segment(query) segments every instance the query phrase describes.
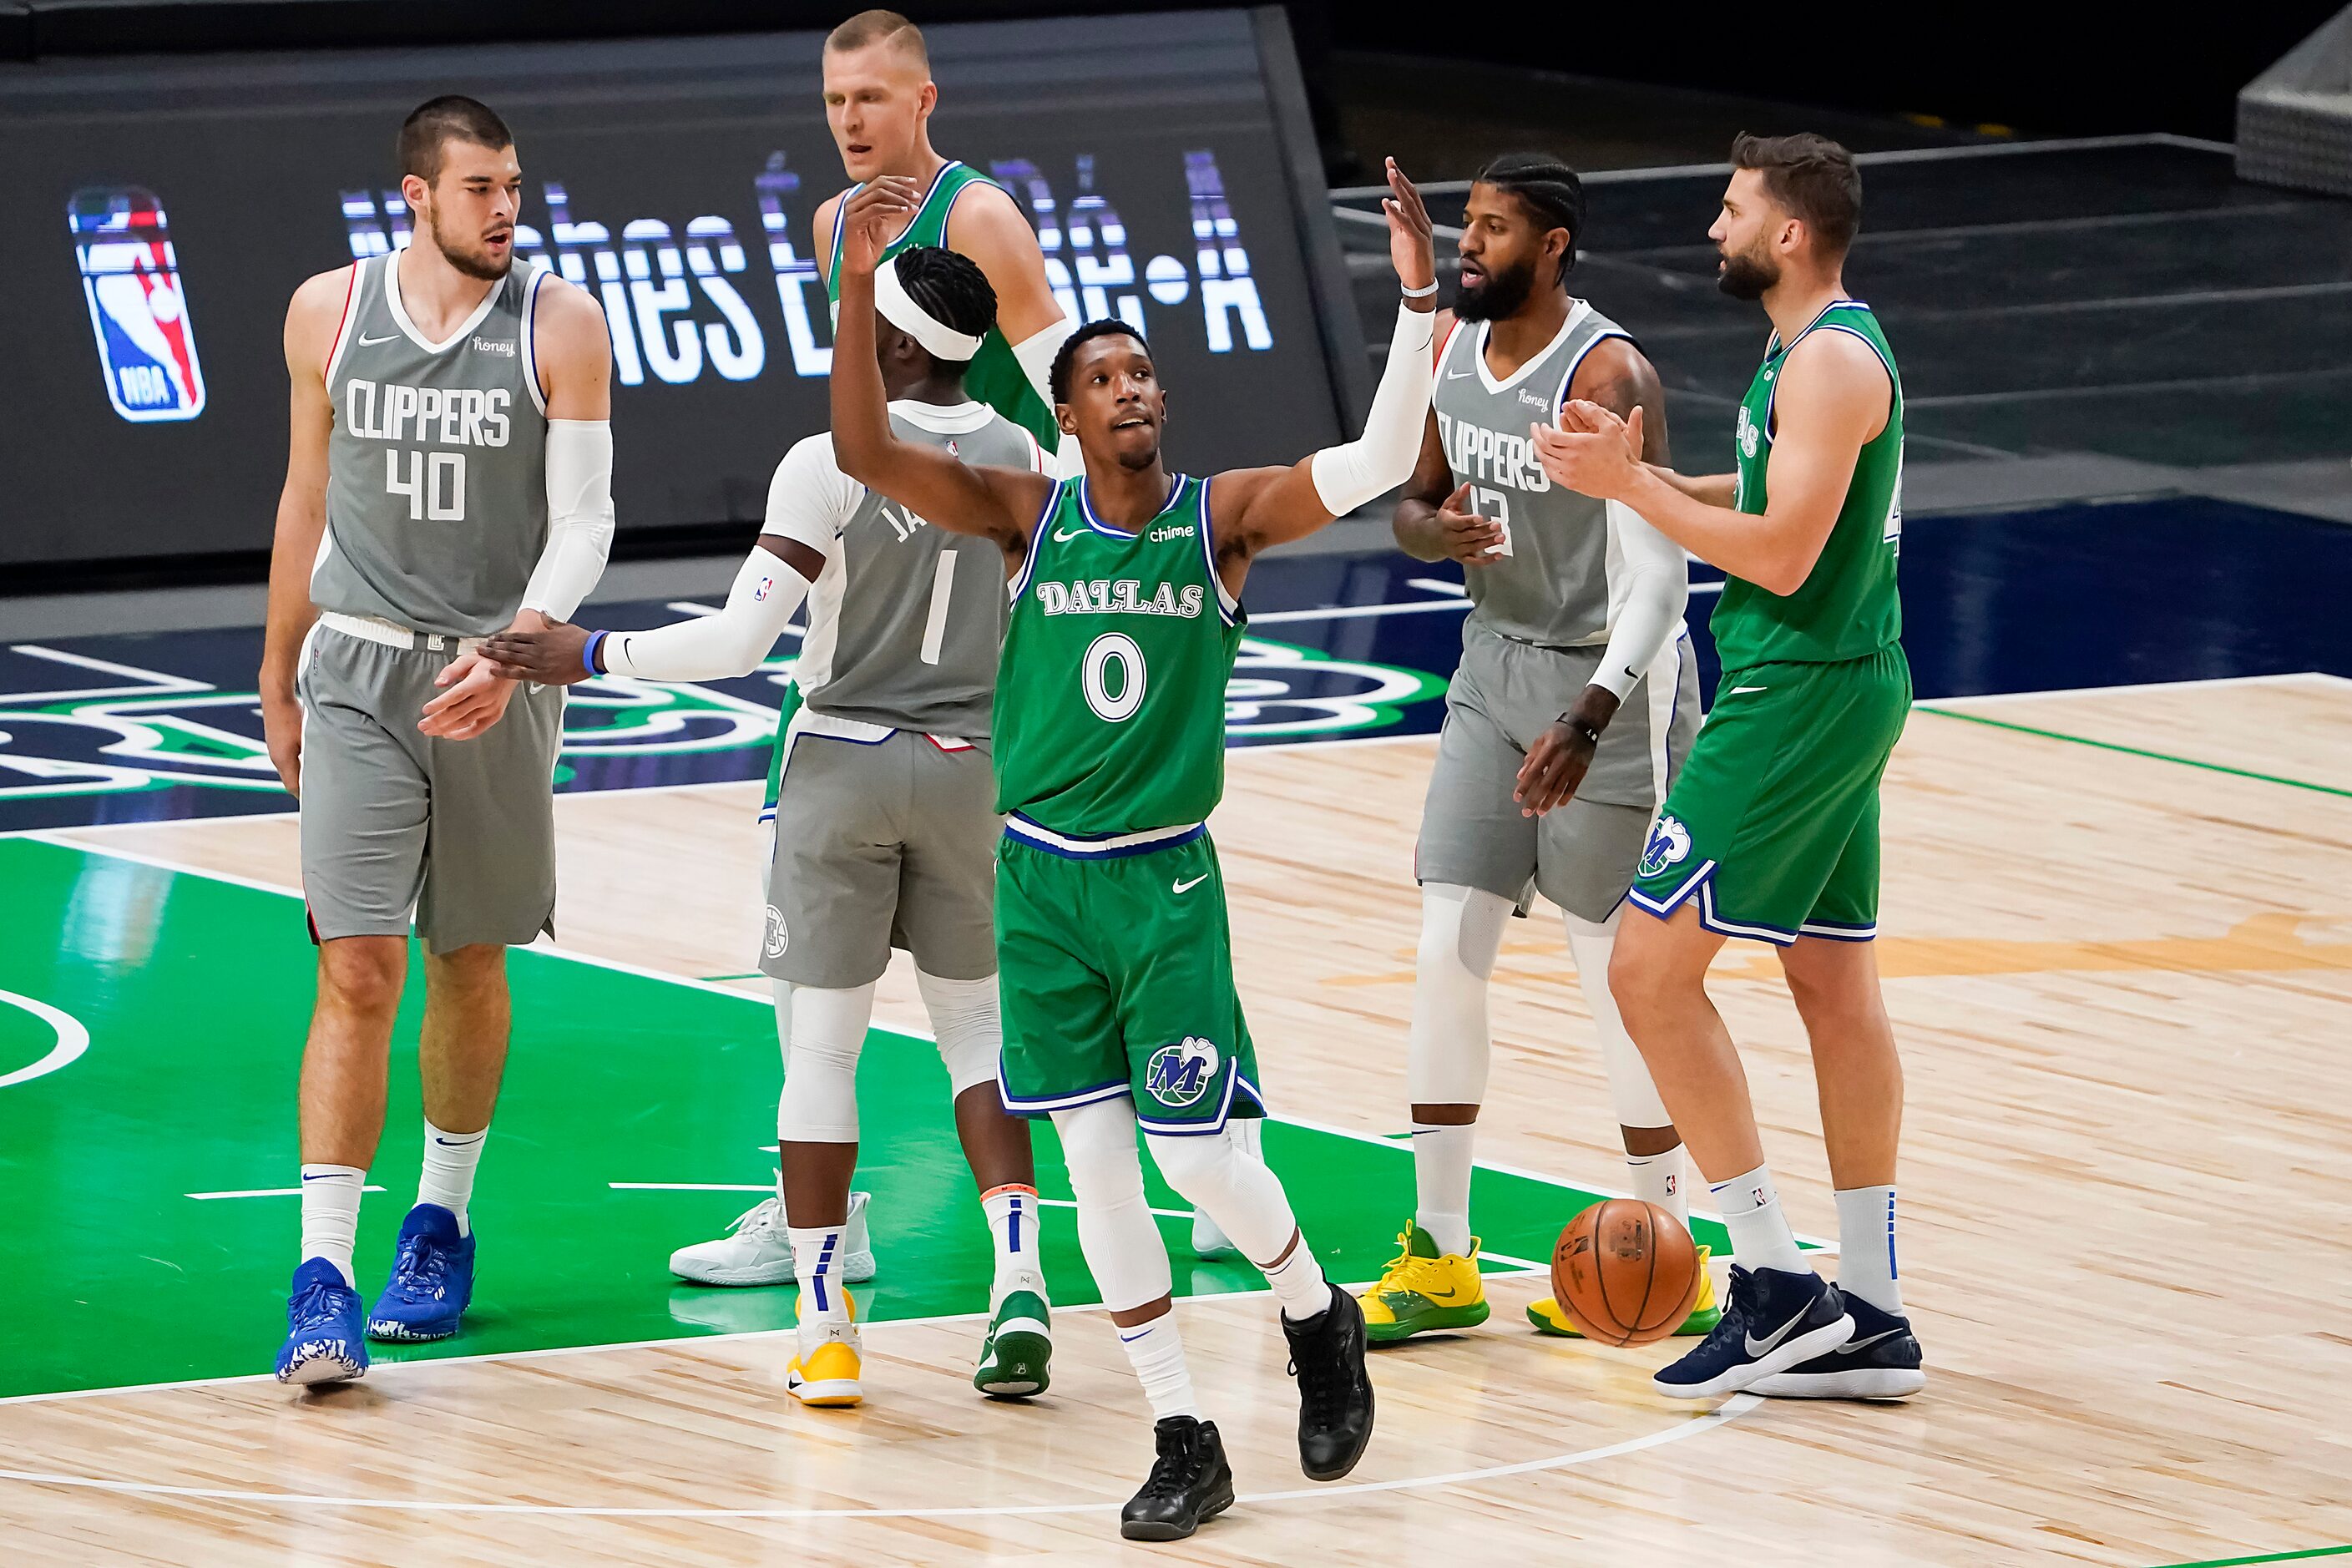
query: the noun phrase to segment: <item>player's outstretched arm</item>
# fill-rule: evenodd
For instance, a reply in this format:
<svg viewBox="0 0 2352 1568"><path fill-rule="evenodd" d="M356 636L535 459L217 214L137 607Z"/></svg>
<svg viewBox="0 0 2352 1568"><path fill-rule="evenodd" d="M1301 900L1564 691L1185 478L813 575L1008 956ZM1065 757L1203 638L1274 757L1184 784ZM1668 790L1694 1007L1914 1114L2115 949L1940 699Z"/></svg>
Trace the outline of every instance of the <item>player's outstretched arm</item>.
<svg viewBox="0 0 2352 1568"><path fill-rule="evenodd" d="M1416 190L1391 158L1385 166L1391 195L1382 204L1391 231L1391 255L1405 297L1401 302L1383 374L1359 439L1319 451L1292 467L1236 470L1216 476L1212 493L1218 562L1228 590L1237 594L1249 560L1265 548L1306 536L1411 479L1426 451L1433 369L1432 348L1434 310L1433 226Z"/></svg>
<svg viewBox="0 0 2352 1568"><path fill-rule="evenodd" d="M892 217L912 212L918 201L913 180L882 175L848 197L840 242L840 310L830 380L834 452L842 473L906 506L935 527L994 539L1011 562L1025 557L1030 534L1055 481L1033 470L967 464L943 448L899 440L891 430L875 342L875 275L883 245L883 229Z"/></svg>
<svg viewBox="0 0 2352 1568"><path fill-rule="evenodd" d="M1639 461L1643 416L1638 408L1628 421L1592 403L1571 401L1562 412L1560 430L1535 429L1539 459L1553 480L1601 499L1625 502L1673 541L1727 573L1782 596L1797 592L1811 573L1845 499L1861 447L1883 429L1891 406L1891 383L1874 350L1849 332L1816 332L1799 343L1785 360L1775 395L1775 436L1768 469L1768 509L1759 516L1706 503Z"/></svg>
<svg viewBox="0 0 2352 1568"><path fill-rule="evenodd" d="M257 687L268 753L287 790L299 795L302 715L296 691L300 647L317 616L308 587L324 531L329 445L334 416L324 372L355 275L352 267L312 276L299 288L290 301L282 341L290 385L289 463L276 517L268 580L264 650Z"/></svg>
<svg viewBox="0 0 2352 1568"><path fill-rule="evenodd" d="M989 184L968 187L950 210L945 235L947 246L978 264L998 299L997 326L1038 398L1051 409L1050 368L1062 343L1081 323L1068 316L1051 288L1036 233L1011 194ZM1064 435L1056 458L1063 475L1074 475L1082 469L1074 437Z"/></svg>

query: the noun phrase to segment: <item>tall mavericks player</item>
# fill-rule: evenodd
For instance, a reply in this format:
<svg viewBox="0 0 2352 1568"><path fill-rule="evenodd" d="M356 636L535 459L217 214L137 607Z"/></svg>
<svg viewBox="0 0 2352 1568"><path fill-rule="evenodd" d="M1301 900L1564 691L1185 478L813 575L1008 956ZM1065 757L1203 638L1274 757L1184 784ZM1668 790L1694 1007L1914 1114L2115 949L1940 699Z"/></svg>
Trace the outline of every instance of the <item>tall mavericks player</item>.
<svg viewBox="0 0 2352 1568"><path fill-rule="evenodd" d="M1407 294L1363 438L1297 463L1195 479L1169 474L1160 447L1167 406L1146 346L1131 326L1113 319L1082 327L1059 354L1050 378L1058 423L1081 449L1083 474L1059 482L1023 468L967 464L893 433L866 336L885 226L919 199L915 182L879 178L853 196L843 223L843 309L832 393L835 455L845 471L940 526L993 540L1013 572L1013 605L999 674L994 725L998 805L1011 813L999 858L996 919L1005 1026L1000 1082L1008 1107L1054 1118L1074 1186L1081 1246L1157 1417L1155 1465L1121 1518L1128 1537L1175 1540L1233 1502L1233 1480L1215 1426L1202 1421L1171 1312L1169 1258L1145 1200L1135 1135L1139 1122L1161 1173L1259 1265L1274 1289L1300 1388L1300 1463L1311 1479L1335 1479L1352 1469L1370 1437L1374 1415L1360 1308L1323 1277L1272 1171L1221 1131L1229 1116L1263 1114L1255 1057L1234 984L1222 877L1202 822L1222 794L1225 688L1244 622L1238 594L1255 554L1311 532L1407 478L1429 400L1433 262L1430 224L1415 191L1391 164L1391 251Z"/></svg>
<svg viewBox="0 0 2352 1568"><path fill-rule="evenodd" d="M780 1191L740 1217L731 1237L680 1251L672 1268L706 1283L801 1283L800 1352L788 1372L788 1391L807 1405L846 1405L860 1401L860 1348L843 1283L872 1273L852 1220L865 1195L850 1192L859 1140L856 1069L891 946L908 948L950 1083L956 1121L996 1252L992 1319L974 1384L992 1396L1032 1395L1046 1387L1050 1349L1046 1289L1036 1262L1037 1205L1028 1124L1007 1114L994 1089L999 1026L992 895L997 836L988 736L1005 606L1003 561L986 541L944 532L841 473L828 435L797 442L774 470L763 531L719 615L639 633L609 633L568 626L493 638L484 650L511 674L563 683L604 672L675 681L743 676L758 668L804 597L811 614L794 678L804 697L782 738L762 967L789 1026L778 1114ZM920 246L900 251L884 269L874 335L895 433L970 460L1041 469L1045 455L1024 428L968 397L962 377L994 316L991 287L968 258Z"/></svg>
<svg viewBox="0 0 2352 1568"><path fill-rule="evenodd" d="M284 334L292 399L289 473L277 515L260 697L271 761L299 800L303 883L319 957L317 996L300 1074L301 1246L277 1376L302 1384L358 1377L368 1366L364 1338L432 1341L456 1333L473 1289L476 1247L467 1204L507 1056L509 1019L504 950L549 930L556 894L551 785L563 694L502 678L477 650L483 636L567 618L601 574L612 534L609 337L592 299L546 271L510 269L520 174L508 127L482 103L450 95L418 107L398 136L403 193L415 217L408 247L308 279L293 296ZM356 1215L384 1120L389 1037L404 983L412 914L425 948L426 998L418 1055L425 1115L423 1174L383 1294L363 1314L352 1263Z"/></svg>
<svg viewBox="0 0 2352 1568"><path fill-rule="evenodd" d="M1845 148L1814 134L1735 142L1732 176L1714 227L1724 291L1763 303L1774 329L1737 419L1735 474L1693 479L1640 462L1642 416L1572 403L1561 429L1535 433L1554 480L1633 507L1664 533L1727 574L1712 625L1724 671L1710 717L1652 828L1631 899L1644 912L1620 933L1611 986L1732 1236L1731 1309L1710 1338L1655 1378L1661 1393L1691 1399L1739 1389L1794 1396L1902 1397L1924 1386L1922 1358L1897 1288L1893 1212L1903 1077L1875 968L1880 779L1911 700L1896 583L1904 418L1901 382L1885 336L1867 306L1845 293L1841 268L1861 217L1861 177ZM1801 1257L1774 1191L1738 1055L1704 986L1707 966L1727 935L1773 942L1810 1039L1840 1221L1840 1285L1821 1280Z"/></svg>
<svg viewBox="0 0 2352 1568"><path fill-rule="evenodd" d="M1650 822L1697 728L1697 679L1683 619L1688 579L1682 552L1630 510L1556 486L1535 462L1526 429L1531 410L1549 419L1570 397L1644 414L1648 456L1665 460L1663 395L1655 371L1626 333L1567 289L1586 214L1577 174L1549 156L1514 153L1491 163L1471 184L1460 248L1462 279L1417 468L1394 517L1398 542L1418 559L1459 561L1472 600L1415 857L1424 907L1406 1057L1418 1205L1391 1266L1360 1300L1375 1343L1476 1325L1488 1316L1468 1215L1475 1123L1488 1073L1487 986L1506 921L1541 891L1559 908L1598 1037L1636 1195L1664 1206L1687 1226L1681 1144L1607 989L1611 944ZM1527 1310L1542 1332L1578 1332L1549 1297ZM1706 1333L1720 1315L1705 1283L1684 1333Z"/></svg>

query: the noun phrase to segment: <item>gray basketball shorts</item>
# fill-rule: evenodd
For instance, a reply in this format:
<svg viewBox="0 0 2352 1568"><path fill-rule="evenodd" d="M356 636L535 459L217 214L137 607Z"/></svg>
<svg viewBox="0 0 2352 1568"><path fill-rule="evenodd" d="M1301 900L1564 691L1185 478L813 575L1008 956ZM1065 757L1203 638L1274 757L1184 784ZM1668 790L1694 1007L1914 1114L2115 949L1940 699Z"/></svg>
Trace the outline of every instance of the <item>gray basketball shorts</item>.
<svg viewBox="0 0 2352 1568"><path fill-rule="evenodd" d="M1529 745L1591 684L1602 651L1600 647L1547 648L1507 639L1473 622L1465 627L1465 652L1452 683L1415 857L1417 881L1476 888L1513 901L1524 912L1536 890L1580 918L1597 922L1609 917L1631 885L1654 811L1696 736L1699 718L1695 663L1687 637L1678 637L1632 689L1600 741L1592 765L1570 801L1541 817L1525 817L1512 795Z"/></svg>
<svg viewBox="0 0 2352 1568"><path fill-rule="evenodd" d="M920 970L944 979L981 979L996 973L993 905L996 847L1003 820L995 813L992 751L985 742L953 751L918 732L901 730L872 743L809 732L795 737L780 781L761 970L774 979L829 989L858 987L880 977L893 946L908 950Z"/></svg>
<svg viewBox="0 0 2352 1568"><path fill-rule="evenodd" d="M523 945L551 929L556 889L551 777L562 736L562 689L525 684L516 691L498 723L474 739L455 741L423 735L416 725L453 654L390 647L322 626L312 633L297 683L305 715L301 753L299 812L303 883L314 937L406 936L411 925L436 953L474 944Z"/></svg>

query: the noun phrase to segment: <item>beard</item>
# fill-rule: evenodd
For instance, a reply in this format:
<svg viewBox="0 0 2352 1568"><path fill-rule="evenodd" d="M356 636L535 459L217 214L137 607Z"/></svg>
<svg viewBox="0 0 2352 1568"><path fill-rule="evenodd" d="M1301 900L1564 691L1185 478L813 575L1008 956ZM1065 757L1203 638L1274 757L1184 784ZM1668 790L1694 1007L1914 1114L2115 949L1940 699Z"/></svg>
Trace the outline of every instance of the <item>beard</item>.
<svg viewBox="0 0 2352 1568"><path fill-rule="evenodd" d="M1753 303L1781 280L1780 267L1768 258L1742 254L1725 257L1718 279L1718 287L1723 293L1736 300Z"/></svg>
<svg viewBox="0 0 2352 1568"><path fill-rule="evenodd" d="M503 258L495 258L477 239L469 246L461 246L445 232L438 221L437 210L427 214L427 226L437 248L455 268L467 276L488 281L498 281L507 276L512 264L514 250L510 242Z"/></svg>
<svg viewBox="0 0 2352 1568"><path fill-rule="evenodd" d="M1474 323L1505 319L1517 315L1532 295L1536 279L1534 263L1530 259L1503 272L1488 271L1484 282L1475 286L1465 285L1458 289L1454 310L1458 318Z"/></svg>

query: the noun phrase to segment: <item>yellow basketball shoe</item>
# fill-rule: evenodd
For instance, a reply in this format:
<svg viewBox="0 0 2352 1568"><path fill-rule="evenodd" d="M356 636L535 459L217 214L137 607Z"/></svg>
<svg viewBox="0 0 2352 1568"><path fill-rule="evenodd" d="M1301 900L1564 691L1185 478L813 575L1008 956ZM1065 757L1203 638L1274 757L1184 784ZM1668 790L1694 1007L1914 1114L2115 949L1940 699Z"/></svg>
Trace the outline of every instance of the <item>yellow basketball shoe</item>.
<svg viewBox="0 0 2352 1568"><path fill-rule="evenodd" d="M1440 1254L1433 1237L1411 1221L1398 1238L1402 1251L1389 1261L1381 1277L1359 1298L1365 1319L1367 1340L1373 1344L1395 1342L1420 1333L1466 1329L1483 1323L1490 1314L1477 1265L1478 1239L1473 1237L1467 1255Z"/></svg>
<svg viewBox="0 0 2352 1568"><path fill-rule="evenodd" d="M787 1392L803 1405L824 1407L854 1406L861 1402L861 1342L854 1321L855 1304L845 1292L842 1297L843 1315L836 1318L810 1313L805 1290L799 1302L798 1352L787 1370Z"/></svg>
<svg viewBox="0 0 2352 1568"><path fill-rule="evenodd" d="M1711 1331L1723 1318L1708 1267L1711 1249L1703 1245L1696 1247L1701 1284L1692 1312L1674 1332L1674 1337L1700 1337ZM1580 1331L1559 1307L1555 1298L1549 1296L1531 1302L1526 1310L1528 1321L1541 1333L1564 1337L1583 1337Z"/></svg>

